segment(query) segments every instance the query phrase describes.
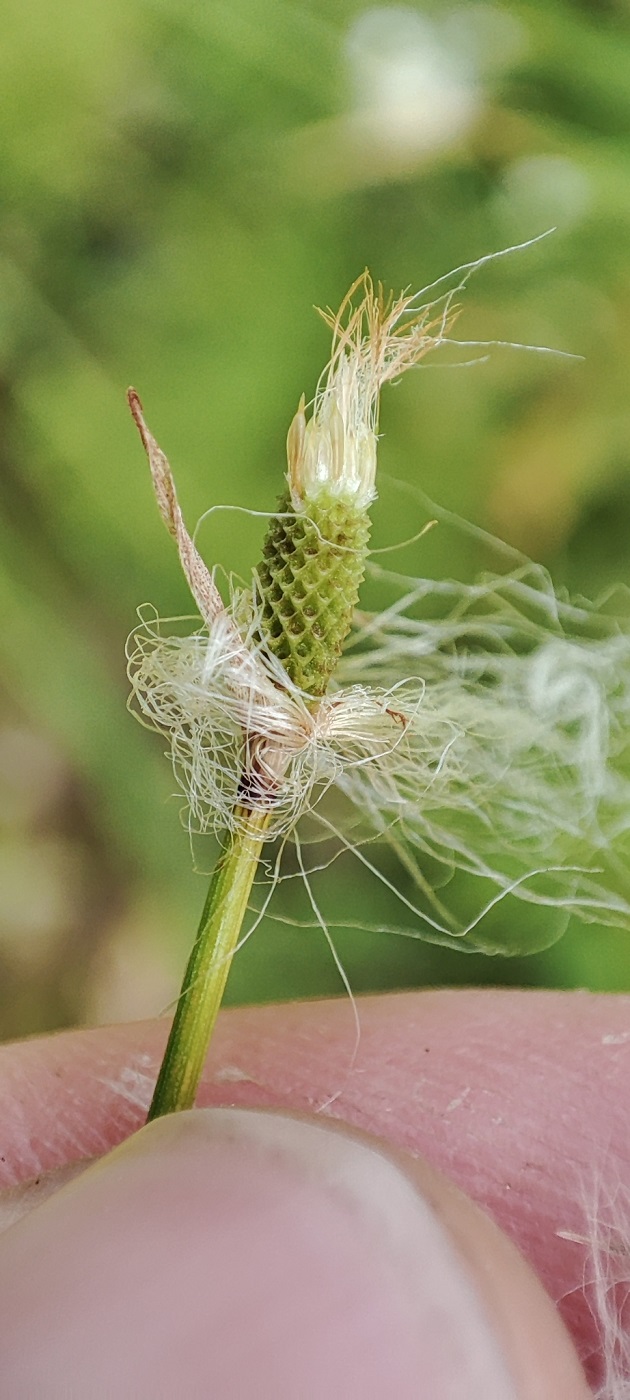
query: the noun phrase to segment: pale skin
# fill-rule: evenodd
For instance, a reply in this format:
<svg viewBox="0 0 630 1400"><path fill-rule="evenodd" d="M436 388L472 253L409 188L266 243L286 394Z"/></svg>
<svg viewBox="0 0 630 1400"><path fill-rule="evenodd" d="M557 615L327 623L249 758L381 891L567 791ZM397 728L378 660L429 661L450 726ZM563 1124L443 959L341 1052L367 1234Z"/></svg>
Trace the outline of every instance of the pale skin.
<svg viewBox="0 0 630 1400"><path fill-rule="evenodd" d="M612 1197L626 1178L630 1147L626 1086L630 1064L630 997L458 990L368 998L359 1003L362 1037L354 1070L348 1072L353 1040L350 1010L344 1001L222 1012L198 1098L199 1108L225 1104L307 1117L318 1129L333 1117L349 1162L364 1143L373 1144L392 1172L435 1211L473 1284L514 1387L493 1392L530 1400L578 1400L590 1394L574 1345L592 1377L596 1374L598 1338L582 1285L589 1255L577 1237L585 1232L583 1200ZM146 1251L153 1273L166 1229L168 1269L177 1268L177 1251L186 1249L188 1210L195 1249L214 1261L215 1274L202 1287L207 1305L202 1327L188 1332L177 1363L182 1395L318 1395L318 1382L285 1389L274 1368L266 1389L265 1326L258 1338L258 1313L272 1307L269 1283L259 1298L238 1280L240 1307L234 1336L210 1299L220 1259L220 1240L232 1207L233 1176L216 1171L213 1201L205 1201L210 1166L225 1148L211 1115L180 1115L158 1122L134 1139L134 1154L118 1157L67 1182L66 1168L106 1152L141 1127L168 1025L164 1021L65 1034L0 1049L1 1174L5 1231L0 1244L0 1352L11 1376L32 1359L34 1334L46 1354L47 1396L54 1397L83 1375L80 1351L71 1337L64 1355L64 1329L89 1295L94 1312L89 1323L107 1339L104 1364L129 1365L119 1393L141 1397L163 1393L148 1378L134 1308L144 1292L131 1277ZM329 1318L309 1296L309 1339L321 1329L312 1364L334 1364L339 1309ZM437 1387L417 1377L405 1391L405 1337L391 1347L386 1303L382 1304L383 1344L402 1367L395 1394L437 1397ZM361 1361L362 1307L366 1307L366 1348L381 1345L362 1294L339 1342ZM167 1281L151 1297L150 1350L168 1334L172 1310ZM205 1389L217 1372L217 1355L238 1353L238 1389ZM276 1157L260 1159L261 1240L268 1225ZM64 1277L76 1252L81 1285L70 1310L63 1307ZM247 1185L248 1240L257 1238L256 1190ZM120 1194L120 1219L128 1212L120 1249L110 1250L117 1228L116 1190ZM338 1394L372 1394L351 1375ZM108 1259L123 1262L114 1292L106 1274ZM58 1313L47 1343L47 1302L52 1296ZM117 1311L120 1294L129 1284L133 1306ZM225 1208L215 1217L216 1195L226 1188ZM194 1124L211 1134L200 1148ZM548 1296L560 1306L573 1344ZM341 1230L336 1222L331 1250L337 1248ZM379 1357L370 1355L371 1375L378 1371ZM281 1191L283 1211L294 1186ZM318 1248L327 1228L324 1208ZM198 1177L187 1158L203 1164ZM501 1230L472 1204L482 1205ZM320 1211L318 1195L306 1212ZM241 1340L252 1336L251 1356ZM303 1247L296 1228L295 1252Z"/></svg>

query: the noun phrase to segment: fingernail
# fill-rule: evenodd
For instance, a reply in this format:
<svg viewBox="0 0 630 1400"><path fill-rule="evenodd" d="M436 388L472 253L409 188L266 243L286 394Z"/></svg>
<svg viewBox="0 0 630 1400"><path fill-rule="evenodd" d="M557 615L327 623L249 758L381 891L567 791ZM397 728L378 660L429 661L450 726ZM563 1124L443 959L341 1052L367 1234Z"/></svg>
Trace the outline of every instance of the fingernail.
<svg viewBox="0 0 630 1400"><path fill-rule="evenodd" d="M4 1392L16 1397L134 1397L211 1396L216 1400L322 1400L339 1396L346 1400L515 1400L516 1392L497 1340L467 1270L434 1213L404 1172L377 1148L331 1128L271 1114L233 1110L202 1110L157 1121L13 1225L0 1240L0 1341Z"/></svg>

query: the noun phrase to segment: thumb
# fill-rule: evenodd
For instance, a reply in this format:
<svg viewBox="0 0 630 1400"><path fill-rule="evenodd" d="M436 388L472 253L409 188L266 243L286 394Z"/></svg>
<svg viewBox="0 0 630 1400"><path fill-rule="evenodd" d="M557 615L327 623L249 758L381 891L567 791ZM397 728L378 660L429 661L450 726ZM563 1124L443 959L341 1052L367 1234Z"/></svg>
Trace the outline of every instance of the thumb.
<svg viewBox="0 0 630 1400"><path fill-rule="evenodd" d="M533 1275L501 1233L466 1199L425 1167L339 1128L273 1114L232 1110L198 1110L155 1122L13 1224L0 1239L0 1344L5 1391L15 1397L130 1397L213 1396L215 1400L322 1400L343 1395L344 1400L507 1400L579 1400L589 1394L562 1324Z"/></svg>

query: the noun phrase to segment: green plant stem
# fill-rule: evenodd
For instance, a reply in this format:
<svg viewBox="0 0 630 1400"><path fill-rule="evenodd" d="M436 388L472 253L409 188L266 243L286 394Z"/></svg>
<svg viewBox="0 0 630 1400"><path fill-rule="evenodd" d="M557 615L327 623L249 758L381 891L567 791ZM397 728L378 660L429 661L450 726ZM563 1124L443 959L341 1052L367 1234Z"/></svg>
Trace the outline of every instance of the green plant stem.
<svg viewBox="0 0 630 1400"><path fill-rule="evenodd" d="M241 807L237 813L239 826L214 871L195 942L189 960L147 1120L193 1106L209 1043L221 1002L232 959L239 937L270 816L268 811L251 811Z"/></svg>

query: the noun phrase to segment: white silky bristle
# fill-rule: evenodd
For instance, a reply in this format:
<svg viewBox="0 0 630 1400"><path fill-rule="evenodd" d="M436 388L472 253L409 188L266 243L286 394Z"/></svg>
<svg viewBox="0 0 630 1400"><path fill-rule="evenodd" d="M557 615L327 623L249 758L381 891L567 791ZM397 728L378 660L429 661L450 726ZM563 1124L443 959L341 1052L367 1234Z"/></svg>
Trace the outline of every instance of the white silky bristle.
<svg viewBox="0 0 630 1400"><path fill-rule="evenodd" d="M614 1191L605 1191L597 1185L589 1196L584 1182L581 1190L585 1222L584 1231L579 1233L560 1230L558 1235L583 1251L583 1279L580 1289L587 1301L593 1318L597 1339L598 1376L593 1394L595 1400L630 1400L630 1330L629 1326L630 1272L630 1192L620 1181Z"/></svg>

